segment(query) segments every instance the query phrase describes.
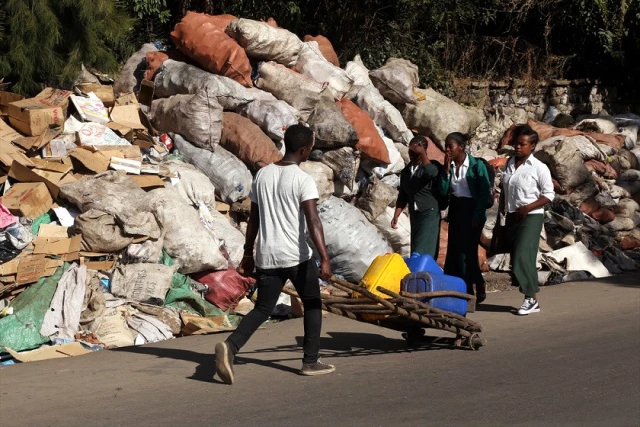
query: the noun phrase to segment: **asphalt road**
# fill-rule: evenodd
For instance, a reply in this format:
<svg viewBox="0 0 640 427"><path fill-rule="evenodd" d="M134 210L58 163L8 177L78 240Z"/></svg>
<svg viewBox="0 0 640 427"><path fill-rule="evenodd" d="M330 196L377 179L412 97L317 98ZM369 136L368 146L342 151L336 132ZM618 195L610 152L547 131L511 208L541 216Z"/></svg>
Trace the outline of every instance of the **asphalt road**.
<svg viewBox="0 0 640 427"><path fill-rule="evenodd" d="M235 385L227 386L211 380L214 363L212 354L215 343L225 338L225 334L177 339L154 345L94 353L86 356L15 365L0 369L0 426L168 425L358 426L419 425L511 425L640 426L640 274L611 282L572 283L546 288L540 294L542 312L523 318L509 312L522 302L518 291L490 293L483 311L470 315L482 323L488 345L478 351L439 349L408 350L399 333L331 315L325 317L322 340L323 360L337 365L337 373L328 376L306 377L295 375L300 366L301 319L288 321L259 330L237 359Z"/></svg>

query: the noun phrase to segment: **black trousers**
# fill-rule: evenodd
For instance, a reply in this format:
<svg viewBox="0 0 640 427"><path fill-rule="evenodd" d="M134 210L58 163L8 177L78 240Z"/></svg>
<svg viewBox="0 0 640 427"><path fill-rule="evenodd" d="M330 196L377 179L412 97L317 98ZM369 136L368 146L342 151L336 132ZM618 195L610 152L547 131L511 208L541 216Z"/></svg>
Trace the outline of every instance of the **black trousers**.
<svg viewBox="0 0 640 427"><path fill-rule="evenodd" d="M259 326L267 320L274 309L283 287L288 279L292 282L303 303L304 309L304 335L303 348L304 354L303 363L315 363L319 356L319 346L322 318L320 290L318 280L318 270L314 261L310 260L293 267L272 269L258 269L257 287L258 295L254 309L244 317L238 327L227 340L231 351L235 355L246 343Z"/></svg>
<svg viewBox="0 0 640 427"><path fill-rule="evenodd" d="M481 272L478 257L478 248L482 231L484 226L484 222L475 227L471 227L476 203L474 199L468 198L451 196L449 207L449 228L447 252L444 270L445 274L463 278L467 286L467 291L470 295L474 295L473 284L484 285L484 279Z"/></svg>

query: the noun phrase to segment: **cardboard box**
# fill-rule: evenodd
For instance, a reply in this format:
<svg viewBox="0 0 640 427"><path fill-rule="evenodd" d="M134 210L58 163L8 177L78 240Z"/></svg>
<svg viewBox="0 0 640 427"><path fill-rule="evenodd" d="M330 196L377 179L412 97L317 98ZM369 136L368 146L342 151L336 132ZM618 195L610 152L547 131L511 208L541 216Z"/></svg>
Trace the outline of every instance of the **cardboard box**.
<svg viewBox="0 0 640 427"><path fill-rule="evenodd" d="M59 107L66 111L69 103L69 98L73 93L69 91L65 90L50 88L46 88L38 94L33 98L41 105L51 107Z"/></svg>
<svg viewBox="0 0 640 427"><path fill-rule="evenodd" d="M22 100L25 98L21 95L9 92L4 91L0 91L0 115L4 115L4 116L8 115L8 106L10 103Z"/></svg>
<svg viewBox="0 0 640 427"><path fill-rule="evenodd" d="M53 205L53 200L47 186L41 182L35 183L19 183L12 186L5 196L0 199L3 205L13 214L18 216L22 216L30 218L37 218L50 210Z"/></svg>
<svg viewBox="0 0 640 427"><path fill-rule="evenodd" d="M19 182L24 183L44 183L48 189L53 199L57 199L59 192L59 188L60 182L53 182L60 177L56 176L42 176L16 161L14 161L9 172L9 176ZM54 178L54 181L50 180Z"/></svg>
<svg viewBox="0 0 640 427"><path fill-rule="evenodd" d="M98 83L83 83L76 86L84 93L88 94L92 92L101 100L105 107L110 107L114 106L115 102L115 96L113 86L107 85L102 85Z"/></svg>
<svg viewBox="0 0 640 427"><path fill-rule="evenodd" d="M13 127L23 133L29 136L39 136L51 127L63 126L65 118L64 112L61 107L50 107L42 105L36 98L30 98L9 104L8 109L10 122Z"/></svg>

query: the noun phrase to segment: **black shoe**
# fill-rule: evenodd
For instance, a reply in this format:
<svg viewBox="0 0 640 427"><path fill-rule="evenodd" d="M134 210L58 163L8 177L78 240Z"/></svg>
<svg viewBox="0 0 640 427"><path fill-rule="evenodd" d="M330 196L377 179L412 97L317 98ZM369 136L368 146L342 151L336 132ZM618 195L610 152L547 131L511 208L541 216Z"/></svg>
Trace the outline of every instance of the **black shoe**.
<svg viewBox="0 0 640 427"><path fill-rule="evenodd" d="M335 371L335 366L328 364L323 364L319 358L317 362L308 364L304 363L303 364L302 368L299 373L301 375L309 376L322 375L331 373Z"/></svg>
<svg viewBox="0 0 640 427"><path fill-rule="evenodd" d="M476 303L476 304L480 304L486 300L486 289L484 284L481 286L476 285L477 290Z"/></svg>
<svg viewBox="0 0 640 427"><path fill-rule="evenodd" d="M234 356L233 355L229 348L229 346L225 341L220 343L216 344L215 348L216 360L216 372L221 381L225 383L230 385L234 383L233 360Z"/></svg>

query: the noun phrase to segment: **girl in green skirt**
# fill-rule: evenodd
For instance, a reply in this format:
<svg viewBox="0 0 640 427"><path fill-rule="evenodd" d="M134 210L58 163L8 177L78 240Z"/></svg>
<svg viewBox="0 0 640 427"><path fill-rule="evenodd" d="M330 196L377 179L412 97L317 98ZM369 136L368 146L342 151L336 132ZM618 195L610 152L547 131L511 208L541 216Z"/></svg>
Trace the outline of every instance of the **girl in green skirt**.
<svg viewBox="0 0 640 427"><path fill-rule="evenodd" d="M514 131L514 139L512 143L515 149L515 155L508 160L502 179L502 191L499 210L501 214L506 212L506 234L510 242L512 269L512 276L525 298L518 312L519 315L526 315L540 311L540 305L537 299L537 294L539 290L537 270L536 266L540 235L543 223L544 206L552 201L555 195L551 175L547 166L532 155L539 140L538 134L529 125L519 125Z"/></svg>

